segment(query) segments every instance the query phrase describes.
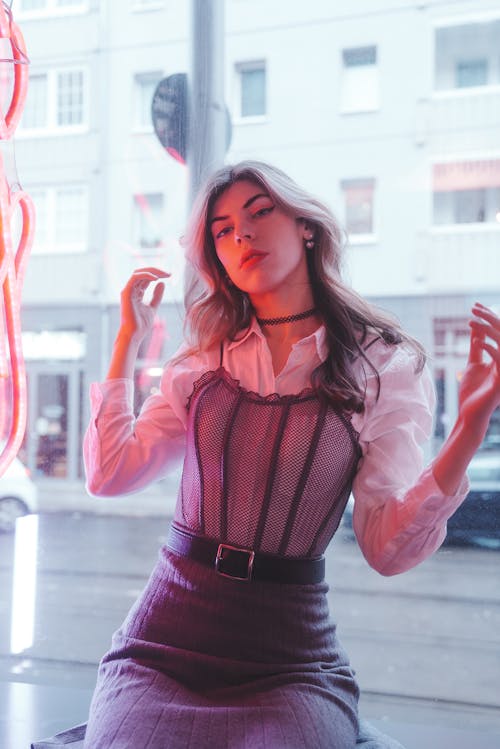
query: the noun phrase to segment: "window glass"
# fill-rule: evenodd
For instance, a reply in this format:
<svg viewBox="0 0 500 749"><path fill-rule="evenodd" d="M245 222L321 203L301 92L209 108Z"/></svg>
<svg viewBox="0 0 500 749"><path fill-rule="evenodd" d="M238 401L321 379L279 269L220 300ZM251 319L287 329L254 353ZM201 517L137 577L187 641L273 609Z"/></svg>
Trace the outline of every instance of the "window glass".
<svg viewBox="0 0 500 749"><path fill-rule="evenodd" d="M152 194L143 194L134 196L133 203L134 210L133 245L142 249L148 250L162 246L162 241L164 218L164 198L163 194L157 193Z"/></svg>
<svg viewBox="0 0 500 749"><path fill-rule="evenodd" d="M21 0L22 11L42 10L46 8L48 4L48 0Z"/></svg>
<svg viewBox="0 0 500 749"><path fill-rule="evenodd" d="M89 387L105 379L120 317L120 293L135 268L155 265L171 273L153 330L141 345L134 373L133 411L160 392L163 367L183 342L185 269L182 241L190 198L191 165L172 158L151 127L151 99L159 79L190 70L191 3L135 0L126 3L67 0L17 0L11 5L24 35L31 64L26 105L14 144L19 182L35 202L36 232L21 290L23 341L28 387L27 426L15 470L15 496L8 476L0 476L0 611L0 700L8 684L6 705L23 706L12 725L25 731L26 705L44 705L42 733L85 721L99 661L149 576L174 514L182 465L142 492L111 498L90 496L85 488L81 442L90 417ZM494 2L394 2L226 0L219 60L226 107L231 119L223 160L260 159L277 165L332 209L341 227L344 278L361 296L400 320L403 328L425 346L436 401L430 441L423 446L424 464L431 462L454 426L470 338L470 308L477 299L500 313L500 11ZM361 714L401 740L424 736L419 745L474 746L483 734L500 736L498 681L500 520L500 412L498 408L469 471L471 498L448 520L448 539L432 557L405 574L385 578L369 567L353 537L352 500L327 554L330 609L361 686ZM0 308L0 400L0 442L11 413L11 391L6 364L5 314ZM24 685L57 689L69 702L42 696L25 696ZM1 735L0 746L26 746L43 735L24 734L17 744ZM15 246L22 236L23 221L19 207L13 216ZM67 704L78 704L78 713L66 714ZM1 509L4 496L16 498Z"/></svg>
<svg viewBox="0 0 500 749"><path fill-rule="evenodd" d="M86 249L87 245L88 223L87 198L87 191L83 186L58 188L55 192L55 226L54 237L56 247L60 247L62 251L74 251L76 247Z"/></svg>
<svg viewBox="0 0 500 749"><path fill-rule="evenodd" d="M132 4L133 10L141 10L158 9L164 6L164 0L132 0Z"/></svg>
<svg viewBox="0 0 500 749"><path fill-rule="evenodd" d="M85 124L85 90L86 80L83 70L62 70L52 69L44 73L34 73L30 75L29 82L30 93L20 124L21 131L33 129L48 130L54 130L58 128L78 128Z"/></svg>
<svg viewBox="0 0 500 749"><path fill-rule="evenodd" d="M435 38L435 84L437 90L482 86L500 83L500 71L498 63L498 52L500 41L500 21L496 18L486 21L479 18L472 23L453 24L436 29Z"/></svg>
<svg viewBox="0 0 500 749"><path fill-rule="evenodd" d="M490 223L488 224L500 224L500 160L492 160L453 162L434 165L433 177L434 187L434 224Z"/></svg>
<svg viewBox="0 0 500 749"><path fill-rule="evenodd" d="M88 246L88 194L85 186L68 186L58 187L35 188L29 191L35 206L37 221L37 231L32 250L33 254L84 252Z"/></svg>
<svg viewBox="0 0 500 749"><path fill-rule="evenodd" d="M79 125L83 123L84 114L83 109L83 75L82 71L69 71L57 73L57 93L58 97L57 108L57 123L59 126L70 125Z"/></svg>
<svg viewBox="0 0 500 749"><path fill-rule="evenodd" d="M486 85L488 81L488 61L484 59L479 60L459 61L456 66L456 84L457 88L472 87L477 86Z"/></svg>
<svg viewBox="0 0 500 749"><path fill-rule="evenodd" d="M46 251L50 245L49 212L49 196L47 190L40 188L31 188L29 192L34 204L36 213L37 229L32 249L32 253L42 252Z"/></svg>
<svg viewBox="0 0 500 749"><path fill-rule="evenodd" d="M80 11L85 10L88 0L19 0L19 4L21 12L35 16L35 14L46 15L53 13L58 13L67 9Z"/></svg>
<svg viewBox="0 0 500 749"><path fill-rule="evenodd" d="M247 117L258 116L266 114L266 70L264 64L260 63L255 65L248 64L243 66L239 66L240 85L241 89L240 108L241 117Z"/></svg>
<svg viewBox="0 0 500 749"><path fill-rule="evenodd" d="M345 224L347 231L350 235L355 235L364 234L368 235L373 233L373 215L374 183L374 179L354 179L352 180L343 180L342 187L344 192L345 208Z"/></svg>
<svg viewBox="0 0 500 749"><path fill-rule="evenodd" d="M340 103L341 111L346 112L368 111L379 108L379 74L377 64L377 50L375 46L358 48L344 49L342 53L343 68L342 73L341 102Z"/></svg>
<svg viewBox="0 0 500 749"><path fill-rule="evenodd" d="M134 75L134 126L141 129L147 128L152 129L151 103L156 86L162 78L161 72L153 71Z"/></svg>
<svg viewBox="0 0 500 749"><path fill-rule="evenodd" d="M36 74L30 75L29 84L30 94L27 99L21 122L21 127L28 129L39 129L47 126L48 118L48 78L47 74Z"/></svg>

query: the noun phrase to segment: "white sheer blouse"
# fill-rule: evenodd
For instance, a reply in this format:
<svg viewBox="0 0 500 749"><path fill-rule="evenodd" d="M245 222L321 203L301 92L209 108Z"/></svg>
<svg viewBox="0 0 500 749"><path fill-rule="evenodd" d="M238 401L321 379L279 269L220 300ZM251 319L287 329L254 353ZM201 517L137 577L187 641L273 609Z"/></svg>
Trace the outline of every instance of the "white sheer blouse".
<svg viewBox="0 0 500 749"><path fill-rule="evenodd" d="M391 347L377 340L367 353L380 374L380 394L377 400L377 378L369 371L364 413L352 415L351 423L358 434L362 454L353 485L354 506L353 523L358 542L369 564L384 575L398 574L414 566L438 549L446 534L446 522L466 496L469 486L466 476L455 495L444 496L435 480L431 464L424 469L422 447L432 432L434 392L429 369L415 375L415 355L401 346ZM165 365L159 393L146 399L137 419L133 413L133 382L124 378L91 385L91 420L84 439L84 453L88 490L91 494L107 496L134 492L161 478L178 465L184 453L188 400L196 380L204 373L219 368L221 355L219 350L186 358L179 363ZM287 362L278 376L274 374L270 350L256 320L241 340L225 344L223 365L243 387L263 395L297 393L310 385L310 374L327 355L324 326L294 345Z"/></svg>

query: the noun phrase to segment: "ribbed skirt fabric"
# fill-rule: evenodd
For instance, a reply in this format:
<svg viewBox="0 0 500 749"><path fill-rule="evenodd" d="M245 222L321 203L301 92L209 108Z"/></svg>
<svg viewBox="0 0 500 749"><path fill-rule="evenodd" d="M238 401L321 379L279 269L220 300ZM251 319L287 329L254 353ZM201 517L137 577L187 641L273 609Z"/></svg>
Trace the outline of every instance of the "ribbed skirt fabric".
<svg viewBox="0 0 500 749"><path fill-rule="evenodd" d="M346 655L338 642L334 625L328 614L327 585L283 585L259 582L244 583L222 577L213 570L163 549L146 588L113 638L111 648L101 661L86 734L85 749L313 749L351 749L356 746L358 688Z"/></svg>

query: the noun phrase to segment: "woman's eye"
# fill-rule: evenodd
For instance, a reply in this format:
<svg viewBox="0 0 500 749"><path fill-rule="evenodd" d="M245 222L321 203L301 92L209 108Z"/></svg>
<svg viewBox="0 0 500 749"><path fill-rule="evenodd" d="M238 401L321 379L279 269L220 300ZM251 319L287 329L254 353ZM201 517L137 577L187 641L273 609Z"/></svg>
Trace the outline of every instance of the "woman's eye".
<svg viewBox="0 0 500 749"><path fill-rule="evenodd" d="M265 215L271 212L274 208L274 206L268 206L270 207L265 207L258 210L255 214L255 216L258 216Z"/></svg>
<svg viewBox="0 0 500 749"><path fill-rule="evenodd" d="M216 233L215 238L218 239L224 236L230 229L230 227L225 227Z"/></svg>

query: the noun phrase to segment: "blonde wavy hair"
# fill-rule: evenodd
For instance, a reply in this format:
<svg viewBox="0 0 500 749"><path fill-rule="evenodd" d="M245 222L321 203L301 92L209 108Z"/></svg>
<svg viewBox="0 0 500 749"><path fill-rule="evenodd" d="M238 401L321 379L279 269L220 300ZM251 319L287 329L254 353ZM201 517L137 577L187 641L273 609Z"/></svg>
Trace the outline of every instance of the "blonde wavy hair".
<svg viewBox="0 0 500 749"><path fill-rule="evenodd" d="M416 373L425 365L425 353L421 344L403 331L396 319L366 301L343 282L341 272L345 236L330 209L322 202L305 191L280 169L261 161L247 160L234 165L226 165L213 174L199 192L193 206L185 234L180 240L186 251L186 257L194 272L190 274L185 295L185 332L190 348L184 355L218 347L226 340L235 340L245 332L251 321L253 310L248 296L228 280L225 270L216 253L209 222L216 199L235 182L247 180L262 188L279 208L298 221L304 220L314 231L314 248L307 252L308 270L315 305L325 325L329 356L312 372L311 383L319 396L326 399L332 406L350 412L362 412L366 382L366 367L362 368L365 382L359 382L359 367L355 375L354 362L360 358L374 372L380 385L377 371L365 351L373 340L381 339L388 345L404 344L416 353Z"/></svg>

